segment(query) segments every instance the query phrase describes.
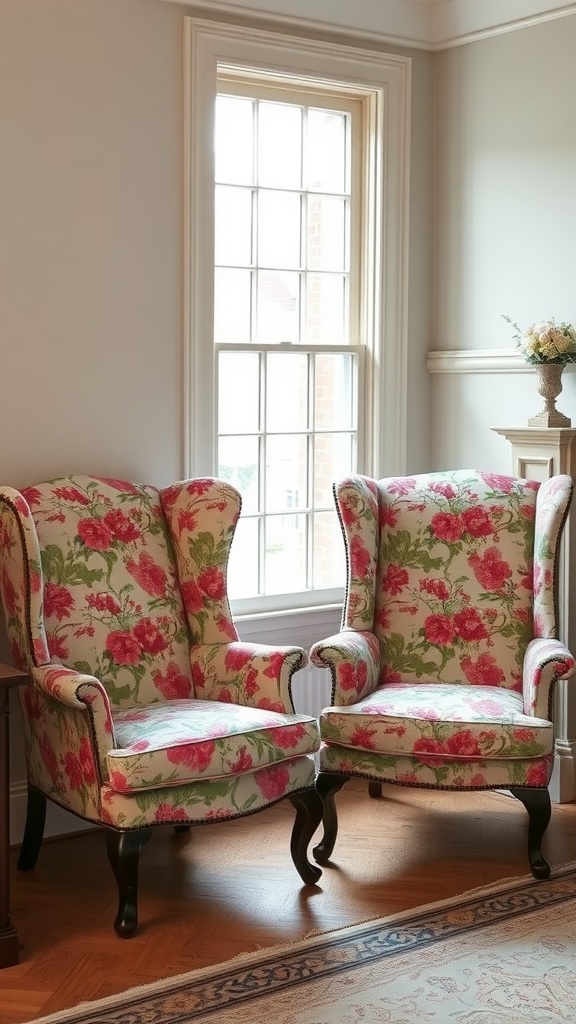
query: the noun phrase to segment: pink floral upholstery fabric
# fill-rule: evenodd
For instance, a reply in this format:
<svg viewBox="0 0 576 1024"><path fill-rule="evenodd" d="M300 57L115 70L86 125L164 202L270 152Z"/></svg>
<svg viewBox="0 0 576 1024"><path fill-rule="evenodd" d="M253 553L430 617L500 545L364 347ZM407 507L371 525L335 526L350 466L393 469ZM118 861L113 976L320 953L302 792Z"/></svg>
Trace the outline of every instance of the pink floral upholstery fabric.
<svg viewBox="0 0 576 1024"><path fill-rule="evenodd" d="M242 644L233 623L226 588L227 562L241 503L237 492L223 481L208 479L185 481L164 490L112 479L75 476L18 491L0 488L0 590L14 662L29 672L33 685L21 688L29 782L60 804L89 819L127 827L166 820L199 820L248 813L299 789L313 785L319 737L315 719L293 714L291 675L307 661L302 648Z"/></svg>
<svg viewBox="0 0 576 1024"><path fill-rule="evenodd" d="M348 563L348 585L341 632L311 648L312 662L330 667L333 681L332 707L323 710L321 767L327 770L351 771L392 782L467 788L520 785L546 786L551 768L554 737L551 706L555 680L574 674L574 657L556 637L555 578L558 542L572 494L572 479L561 475L540 483L470 470L382 480L346 479L334 489L344 534Z"/></svg>

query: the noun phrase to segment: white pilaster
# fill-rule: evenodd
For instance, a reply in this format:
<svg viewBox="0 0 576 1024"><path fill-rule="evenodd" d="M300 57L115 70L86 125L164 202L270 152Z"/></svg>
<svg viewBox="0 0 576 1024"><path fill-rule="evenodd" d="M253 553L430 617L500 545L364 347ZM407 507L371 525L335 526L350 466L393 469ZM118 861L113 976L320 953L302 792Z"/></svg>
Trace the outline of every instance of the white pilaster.
<svg viewBox="0 0 576 1024"><path fill-rule="evenodd" d="M564 473L576 480L576 429L570 427L558 428L526 427L492 427L494 431L508 439L512 449L512 472L515 476L542 481L553 475ZM564 803L576 800L576 694L569 681L560 681L557 687L555 715L555 748L554 767L550 785L550 794L553 802ZM561 543L558 597L559 609L559 636L571 652L576 653L576 549L570 538L576 539L576 501L573 501Z"/></svg>

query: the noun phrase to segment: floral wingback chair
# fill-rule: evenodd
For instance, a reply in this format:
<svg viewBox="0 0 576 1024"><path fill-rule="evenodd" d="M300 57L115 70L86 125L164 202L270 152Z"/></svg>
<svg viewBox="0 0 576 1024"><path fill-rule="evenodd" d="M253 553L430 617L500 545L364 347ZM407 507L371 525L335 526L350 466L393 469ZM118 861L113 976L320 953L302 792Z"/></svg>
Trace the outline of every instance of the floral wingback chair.
<svg viewBox="0 0 576 1024"><path fill-rule="evenodd" d="M317 786L325 802L324 835L313 854L320 864L330 858L338 832L334 794L352 775L368 779L370 795L380 796L382 783L450 790L509 789L525 806L529 815L528 854L534 877L547 877L550 870L541 853L541 842L552 811L548 789L554 750L553 701L556 680L574 674L574 658L557 638L556 596L558 544L573 492L571 477L560 475L541 483L469 470L375 480L363 476L336 483L334 493L345 541L348 579L341 632L315 645L310 652L313 664L331 668L333 705L323 710L320 721L322 743Z"/></svg>
<svg viewBox="0 0 576 1024"><path fill-rule="evenodd" d="M183 481L165 489L87 476L75 476L18 490L0 488L0 588L14 663L28 672L32 685L20 687L28 771L28 813L19 867L25 870L35 865L43 835L46 798L89 821L105 827L108 855L118 884L119 906L114 929L125 938L137 927L137 877L139 852L152 827L170 823L182 832L192 825L252 814L288 796L297 811L291 842L292 859L304 883L315 883L321 871L307 860L307 846L322 817L322 803L314 787L315 759L319 743L317 720L293 712L290 677L308 660L303 649L241 643L231 617L226 586L226 568L241 501L236 489L217 479Z"/></svg>

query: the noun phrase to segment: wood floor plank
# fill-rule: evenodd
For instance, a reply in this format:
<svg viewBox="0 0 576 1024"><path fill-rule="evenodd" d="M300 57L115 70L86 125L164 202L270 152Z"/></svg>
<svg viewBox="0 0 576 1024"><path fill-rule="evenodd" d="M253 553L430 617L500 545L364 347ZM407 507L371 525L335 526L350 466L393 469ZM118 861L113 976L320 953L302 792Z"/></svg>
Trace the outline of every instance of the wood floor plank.
<svg viewBox="0 0 576 1024"><path fill-rule="evenodd" d="M455 794L385 787L383 800L369 799L366 785L354 779L336 796L340 826L333 858L316 887L303 887L288 853L294 812L287 801L245 819L198 828L178 836L170 828L158 830L142 851L139 888L140 927L133 939L118 939L113 930L117 894L101 833L83 833L45 842L35 870L26 874L16 871L17 850L11 852L11 915L20 939L20 964L0 971L0 1024L22 1024L46 1013L225 960L242 953L298 939L315 930L327 930L442 899L492 881L528 873L526 811L515 799L499 794ZM576 804L555 805L543 847L552 866L576 859Z"/></svg>

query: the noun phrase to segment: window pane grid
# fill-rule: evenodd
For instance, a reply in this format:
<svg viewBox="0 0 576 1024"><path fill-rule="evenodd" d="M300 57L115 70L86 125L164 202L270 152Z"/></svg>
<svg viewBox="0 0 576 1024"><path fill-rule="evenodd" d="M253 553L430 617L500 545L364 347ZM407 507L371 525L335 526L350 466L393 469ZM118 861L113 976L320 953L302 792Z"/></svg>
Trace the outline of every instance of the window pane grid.
<svg viewBox="0 0 576 1024"><path fill-rule="evenodd" d="M351 345L351 197L350 114L333 109L233 96L245 127L251 114L251 128L244 139L234 136L241 149L237 181L232 147L228 146L229 164L216 157L216 272L215 343L218 371L218 474L237 485L243 495L242 517L245 549L230 566L230 597L266 597L342 587L343 581L333 549L341 544L331 491L332 479L352 471L356 459L358 348ZM256 356L256 361L234 362L233 353ZM234 119L234 105L221 108ZM252 403L252 417L243 407Z"/></svg>

